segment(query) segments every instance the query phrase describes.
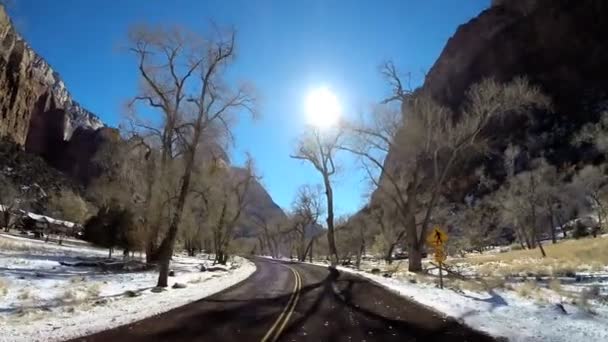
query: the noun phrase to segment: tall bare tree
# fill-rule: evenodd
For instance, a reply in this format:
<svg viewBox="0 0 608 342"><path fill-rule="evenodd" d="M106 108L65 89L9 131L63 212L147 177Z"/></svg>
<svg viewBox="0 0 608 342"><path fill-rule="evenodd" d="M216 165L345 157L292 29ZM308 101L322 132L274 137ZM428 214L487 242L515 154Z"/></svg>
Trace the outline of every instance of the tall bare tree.
<svg viewBox="0 0 608 342"><path fill-rule="evenodd" d="M485 80L471 87L467 94L467 102L457 114L438 104L425 92L414 93L406 90L393 64L388 62L383 71L392 86L394 95L386 101L399 101L401 112L399 116L392 112L381 115L373 115L371 121L352 125L351 130L354 140L347 149L359 156L367 163L366 170L381 192L392 201L396 208L407 239L410 271L418 272L422 270L421 260L424 243L435 209L442 194L446 182L458 161L470 157L473 152L483 152L487 138L482 132L491 122L495 122L508 113L521 112L532 106L545 108L549 107L549 101L538 88L531 86L526 79L516 79L509 83L501 84L491 80Z"/></svg>
<svg viewBox="0 0 608 342"><path fill-rule="evenodd" d="M140 79L140 92L133 100L132 105L139 103L146 107L145 114L157 113L156 120L134 120L135 124L146 137L155 139L160 152L159 170L158 174L160 179L167 176L166 171L170 162L177 159L183 166L177 176L177 185L175 193L170 197L171 213L167 229L158 248L159 268L158 286L166 287L170 260L185 206L190 190L192 174L201 143L213 139L232 138L231 126L234 116L242 112L255 113L255 101L250 87L244 86L233 89L229 86L224 77L226 69L234 61L236 35L234 30L222 30L214 28L206 38L179 28L163 28L137 27L130 32L130 49L136 58Z"/></svg>
<svg viewBox="0 0 608 342"><path fill-rule="evenodd" d="M327 236L328 244L332 265L337 265L338 261L338 255L334 233L334 199L332 183L332 178L336 173L336 155L342 142L343 136L343 127L340 125L331 129L323 130L311 127L301 138L295 153L291 157L297 159L307 161L321 174L325 191L326 199L327 217L326 221L327 225Z"/></svg>

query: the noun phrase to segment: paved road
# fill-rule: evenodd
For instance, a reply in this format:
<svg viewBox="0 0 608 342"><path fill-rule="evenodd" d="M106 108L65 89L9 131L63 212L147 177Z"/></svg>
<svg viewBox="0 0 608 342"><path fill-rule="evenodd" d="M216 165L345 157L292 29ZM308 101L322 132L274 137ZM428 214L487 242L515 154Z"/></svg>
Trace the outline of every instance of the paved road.
<svg viewBox="0 0 608 342"><path fill-rule="evenodd" d="M240 342L257 341L265 342L278 341L442 341L494 341L492 339L455 322L444 318L412 302L391 293L361 278L316 266L256 259L257 271L247 280L218 294L148 319L83 338L77 341L117 341L236 341Z"/></svg>

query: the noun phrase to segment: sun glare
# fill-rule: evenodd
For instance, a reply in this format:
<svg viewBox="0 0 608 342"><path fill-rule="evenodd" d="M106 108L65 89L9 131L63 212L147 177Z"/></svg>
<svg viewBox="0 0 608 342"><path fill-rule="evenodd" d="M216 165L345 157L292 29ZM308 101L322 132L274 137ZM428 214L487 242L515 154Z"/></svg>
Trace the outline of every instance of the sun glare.
<svg viewBox="0 0 608 342"><path fill-rule="evenodd" d="M313 90L309 93L306 99L306 113L309 124L321 128L325 128L333 126L337 124L340 118L341 112L341 107L338 99L332 91L325 87L321 87Z"/></svg>

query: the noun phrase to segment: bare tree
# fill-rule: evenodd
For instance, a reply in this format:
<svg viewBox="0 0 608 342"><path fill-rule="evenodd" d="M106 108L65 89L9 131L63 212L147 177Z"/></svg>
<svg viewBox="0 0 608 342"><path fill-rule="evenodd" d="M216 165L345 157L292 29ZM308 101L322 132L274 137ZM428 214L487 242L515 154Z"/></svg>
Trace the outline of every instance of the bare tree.
<svg viewBox="0 0 608 342"><path fill-rule="evenodd" d="M273 218L271 219L261 214L254 213L250 219L252 223L258 230L258 237L260 248L260 253L268 252L271 257L276 258L280 257L280 250L282 237L285 235L287 229L283 229L287 225L286 218Z"/></svg>
<svg viewBox="0 0 608 342"><path fill-rule="evenodd" d="M603 229L606 223L606 219L608 212L608 178L604 167L598 166L588 165L577 172L572 179L571 187L574 193L587 199L596 213L598 220L600 229ZM597 237L598 230L594 229L592 232L594 237Z"/></svg>
<svg viewBox="0 0 608 342"><path fill-rule="evenodd" d="M399 100L402 115L389 112L373 115L371 121L352 125L350 134L355 137L347 149L362 158L366 169L378 188L396 207L400 223L404 229L408 245L409 271L422 271L421 257L425 239L432 220L433 212L439 201L445 184L457 162L469 157L475 153L484 153L487 139L482 133L490 123L495 122L508 113L524 111L531 106L548 108L549 101L538 88L530 86L526 79L518 79L506 84L500 84L492 80L485 80L471 87L467 94L467 102L457 114L438 104L427 94L420 92L415 94L402 90L403 84L391 64L387 64L385 73L389 78L389 83L396 86L397 94L388 100Z"/></svg>
<svg viewBox="0 0 608 342"><path fill-rule="evenodd" d="M341 228L337 230L336 238L338 242L339 250L341 254L341 258L349 261L354 254L355 258L355 265L358 270L360 267L362 258L366 251L366 249L370 247L370 242L373 241L373 235L374 231L370 228L373 226L373 220L370 219L368 212L370 208L366 207L353 216L345 217Z"/></svg>
<svg viewBox="0 0 608 342"><path fill-rule="evenodd" d="M295 153L291 157L297 159L306 161L312 164L315 169L321 174L325 191L326 199L327 217L326 221L327 225L327 234L328 244L332 265L337 265L338 261L338 252L336 246L334 232L334 200L332 182L332 178L336 173L336 155L342 142L343 136L343 127L339 126L329 130L325 131L315 128L310 128L301 138Z"/></svg>
<svg viewBox="0 0 608 342"><path fill-rule="evenodd" d="M2 221L0 221L0 225L4 225L4 229L8 232L12 226L14 221L12 218L17 212L19 208L20 197L20 193L16 186L12 182L2 175L0 175L0 211L2 215Z"/></svg>
<svg viewBox="0 0 608 342"><path fill-rule="evenodd" d="M158 174L160 179L167 176L166 171L170 162L177 159L184 166L179 173L175 194L170 197L171 213L167 230L158 248L159 272L158 286L166 287L170 260L186 203L190 190L192 175L201 142L213 139L231 138L231 124L235 115L244 111L253 114L255 101L248 86L242 86L235 90L230 88L224 78L225 71L234 59L236 34L233 30L224 31L216 28L208 37L201 37L181 29L160 29L145 27L138 27L130 32L130 50L136 58L141 84L140 91L130 104L140 103L148 108L146 113L154 112L158 114L158 120L134 120L133 125L138 128L142 136L155 139L160 152L159 170ZM156 125L149 122L161 122Z"/></svg>
<svg viewBox="0 0 608 342"><path fill-rule="evenodd" d="M292 209L290 217L291 221L291 225L295 234L297 242L296 247L297 256L299 261L304 261L307 255L311 250L314 239L314 226L317 225L318 219L323 213L321 194L322 190L318 187L307 185L303 185L298 189L295 200L292 205Z"/></svg>
<svg viewBox="0 0 608 342"><path fill-rule="evenodd" d="M556 194L556 185L551 182L557 178L557 173L554 167L547 164L544 159L540 158L531 162L533 169L514 174L508 171L508 179L496 193L495 202L502 212L503 220L514 227L521 244L531 249L538 246L544 258L546 253L540 240L543 230L540 225L544 219L551 223L550 231L555 240L554 214L552 210Z"/></svg>
<svg viewBox="0 0 608 342"><path fill-rule="evenodd" d="M370 207L369 214L371 221L379 228L380 234L377 236L383 240L381 244L376 246L382 246L384 254L383 257L387 264L392 264L394 251L397 246L404 242L405 236L405 231L402 225L399 225L395 218L398 217L396 212L394 211L390 202L386 202L386 205Z"/></svg>
<svg viewBox="0 0 608 342"><path fill-rule="evenodd" d="M200 209L200 216L202 220L199 224L205 223L210 227L215 257L215 262L222 264L227 263L230 244L235 239L235 230L242 221L242 215L247 205L247 192L251 184L256 178L253 169L253 163L249 159L244 174L234 172L234 170L228 168L221 171L217 171L211 180L212 184L206 192L197 192L202 201L202 206Z"/></svg>

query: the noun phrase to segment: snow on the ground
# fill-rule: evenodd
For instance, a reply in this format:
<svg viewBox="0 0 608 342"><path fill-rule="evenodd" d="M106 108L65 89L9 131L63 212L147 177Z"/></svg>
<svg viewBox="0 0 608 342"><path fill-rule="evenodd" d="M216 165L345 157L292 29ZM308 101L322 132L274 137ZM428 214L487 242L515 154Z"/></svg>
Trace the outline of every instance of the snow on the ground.
<svg viewBox="0 0 608 342"><path fill-rule="evenodd" d="M255 270L255 265L248 260L236 257L223 271L200 272L200 264L209 266L211 262L207 257L174 256L170 267L176 275L169 278L169 289L160 293L153 293L149 290L156 284L158 274L154 271L108 273L92 267L61 266L58 261L71 262L107 257L107 250L86 246L64 246L0 233L0 332L0 341L59 341L84 335L126 324L178 307L216 293L249 277ZM172 284L179 282L188 286L182 289L171 289ZM139 296L129 297L125 295L126 290L135 292Z"/></svg>
<svg viewBox="0 0 608 342"><path fill-rule="evenodd" d="M436 284L418 282L414 283L405 278L389 278L343 267L337 267L343 271L360 275L373 281L388 289L446 315L454 318L474 328L488 333L494 336L506 337L511 341L550 341L554 342L593 341L608 341L608 310L606 306L594 307L592 314L587 311L566 301L561 303L568 314L563 314L557 306L562 300L559 296L551 301L544 302L522 297L513 291L498 289L487 292L476 292L464 290L439 289Z"/></svg>

